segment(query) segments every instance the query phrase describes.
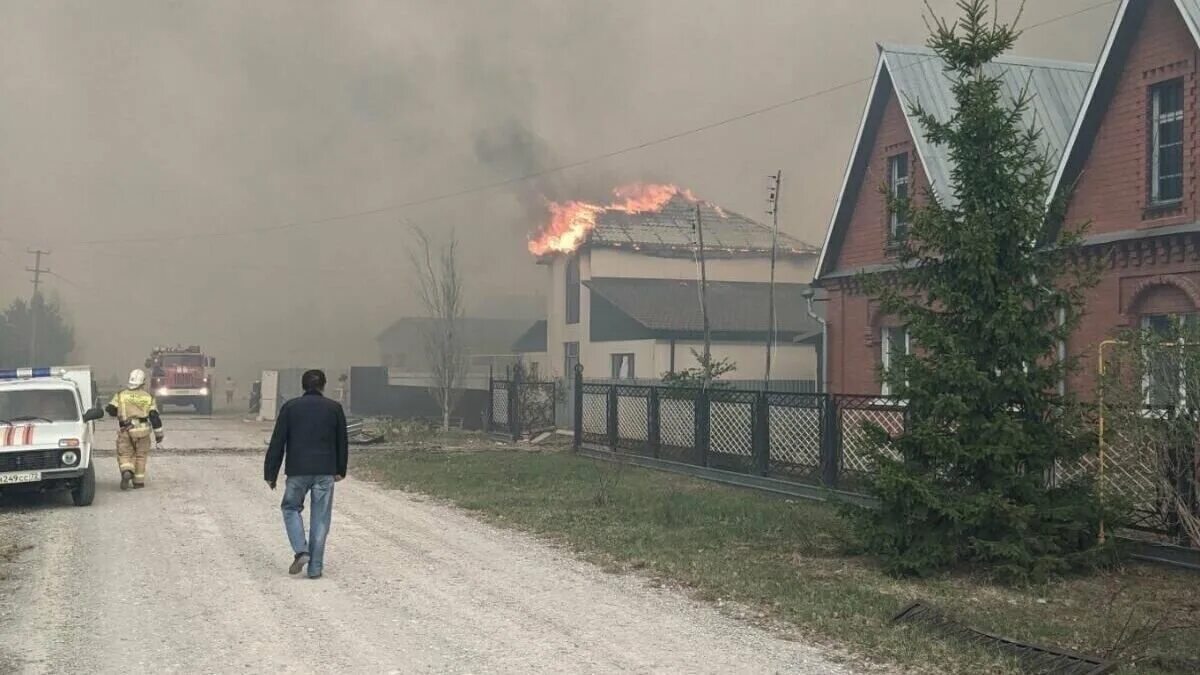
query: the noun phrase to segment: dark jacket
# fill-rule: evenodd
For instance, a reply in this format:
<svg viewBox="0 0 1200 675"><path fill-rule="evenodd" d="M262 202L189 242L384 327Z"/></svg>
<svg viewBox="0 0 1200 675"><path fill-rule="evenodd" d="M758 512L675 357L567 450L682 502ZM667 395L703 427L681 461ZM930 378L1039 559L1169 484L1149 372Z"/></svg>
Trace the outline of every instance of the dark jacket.
<svg viewBox="0 0 1200 675"><path fill-rule="evenodd" d="M346 419L341 405L316 391L309 391L300 397L287 401L280 410L265 459L264 476L267 481L275 481L286 456L285 474L290 475L346 475L348 459L348 436Z"/></svg>

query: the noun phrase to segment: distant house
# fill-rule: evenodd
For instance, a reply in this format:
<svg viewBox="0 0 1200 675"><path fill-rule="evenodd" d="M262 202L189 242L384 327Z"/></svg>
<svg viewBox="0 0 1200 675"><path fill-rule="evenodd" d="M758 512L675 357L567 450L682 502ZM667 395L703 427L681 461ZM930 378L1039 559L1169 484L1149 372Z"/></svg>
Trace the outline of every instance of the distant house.
<svg viewBox="0 0 1200 675"><path fill-rule="evenodd" d="M486 372L489 365L501 369L513 362L512 344L529 326L529 321L521 319L468 318L461 320L464 341L474 372ZM424 342L425 331L434 321L426 317L405 317L398 320L378 335L377 340L379 347L381 365L395 371L411 373L427 373L429 369Z"/></svg>
<svg viewBox="0 0 1200 675"><path fill-rule="evenodd" d="M538 262L546 267L547 319L534 324L513 347L541 372L556 378L571 373L579 362L586 378L652 379L698 365L691 350L702 350L703 331L697 263L698 240L695 225L696 203L678 194L656 211L636 213L609 210L597 214L594 226L574 252L539 255ZM769 259L772 237L771 228L740 215L701 202L708 284L708 301L713 355L736 363L731 379L763 379L769 303ZM776 301L777 338L770 377L777 380L816 380L816 346L821 326L809 317L804 296L818 252L815 248L781 232L778 238Z"/></svg>

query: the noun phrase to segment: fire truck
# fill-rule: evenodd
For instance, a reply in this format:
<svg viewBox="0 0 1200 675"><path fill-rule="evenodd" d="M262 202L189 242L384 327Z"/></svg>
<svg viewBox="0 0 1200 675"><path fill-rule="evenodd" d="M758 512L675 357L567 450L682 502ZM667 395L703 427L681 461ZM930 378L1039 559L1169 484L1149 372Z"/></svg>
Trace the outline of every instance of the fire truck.
<svg viewBox="0 0 1200 675"><path fill-rule="evenodd" d="M144 364L149 374L150 390L160 407L164 405L191 406L199 414L211 414L213 407L213 390L216 384L212 370L216 365L215 358L204 355L199 346L194 345L186 347L156 347Z"/></svg>

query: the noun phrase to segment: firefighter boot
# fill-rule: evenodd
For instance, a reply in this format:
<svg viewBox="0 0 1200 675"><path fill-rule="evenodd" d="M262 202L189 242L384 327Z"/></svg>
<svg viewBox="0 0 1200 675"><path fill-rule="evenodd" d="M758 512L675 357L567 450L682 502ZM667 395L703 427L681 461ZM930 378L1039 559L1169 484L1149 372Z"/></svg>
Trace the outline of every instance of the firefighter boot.
<svg viewBox="0 0 1200 675"><path fill-rule="evenodd" d="M122 478L120 486L120 489L124 491L129 490L132 484L133 478L133 472L130 470L123 470L121 473Z"/></svg>

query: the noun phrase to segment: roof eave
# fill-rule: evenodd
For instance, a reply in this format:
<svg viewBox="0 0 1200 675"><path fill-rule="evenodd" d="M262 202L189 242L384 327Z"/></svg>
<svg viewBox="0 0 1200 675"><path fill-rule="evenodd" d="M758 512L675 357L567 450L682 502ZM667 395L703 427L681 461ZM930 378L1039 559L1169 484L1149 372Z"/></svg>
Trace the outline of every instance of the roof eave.
<svg viewBox="0 0 1200 675"><path fill-rule="evenodd" d="M879 52L875 71L870 84L870 93L865 104L851 152L846 167L841 185L818 261L814 280L818 280L824 275L833 234L841 212L852 172L860 152L865 130L874 102L877 93L879 81L885 65L882 47L878 46Z"/></svg>

